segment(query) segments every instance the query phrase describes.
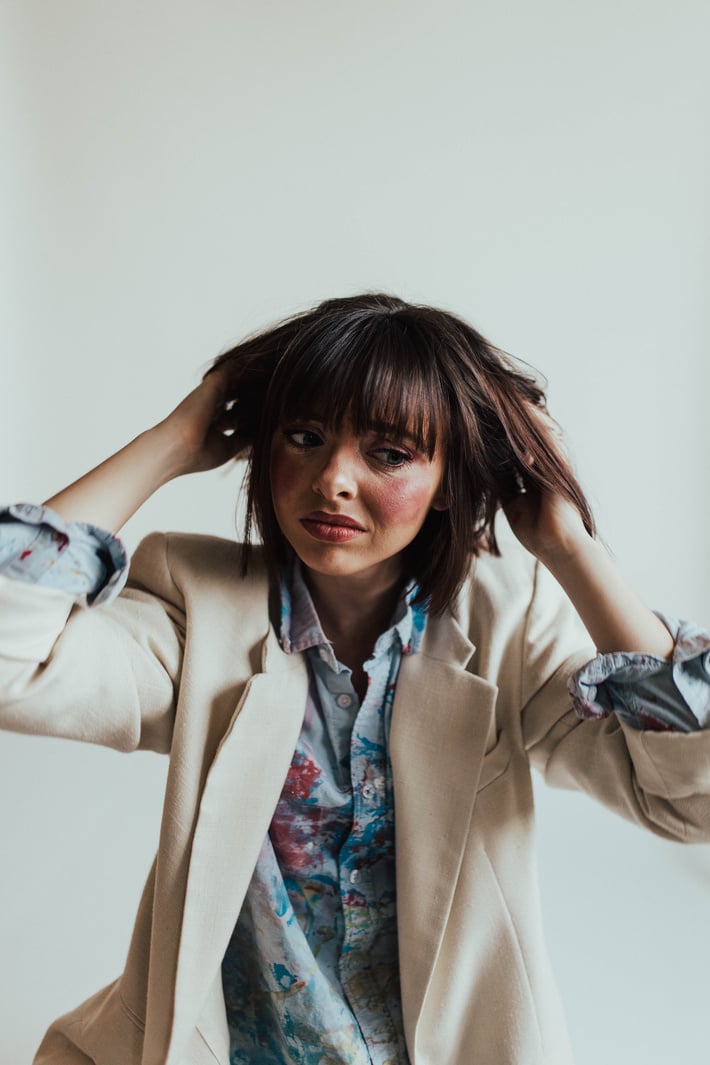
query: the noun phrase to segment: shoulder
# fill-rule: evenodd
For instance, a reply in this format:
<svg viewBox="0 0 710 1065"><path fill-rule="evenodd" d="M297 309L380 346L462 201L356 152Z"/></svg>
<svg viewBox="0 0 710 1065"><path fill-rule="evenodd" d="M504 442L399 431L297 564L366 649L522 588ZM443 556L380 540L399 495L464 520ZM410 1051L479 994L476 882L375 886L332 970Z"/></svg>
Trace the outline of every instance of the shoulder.
<svg viewBox="0 0 710 1065"><path fill-rule="evenodd" d="M490 624L505 615L512 616L526 612L534 595L538 581L538 565L534 557L520 544L502 515L496 519L496 534L500 551L499 557L485 552L472 559L470 567L454 607L454 612L460 623L468 627L472 624Z"/></svg>
<svg viewBox="0 0 710 1065"><path fill-rule="evenodd" d="M128 587L142 589L185 604L187 600L208 600L215 606L227 601L233 608L236 595L242 605L251 601L264 603L268 595L268 580L262 549L257 545L249 549L247 569L244 573L244 545L219 537L178 532L153 532L141 541L131 559Z"/></svg>
<svg viewBox="0 0 710 1065"><path fill-rule="evenodd" d="M537 562L519 543L503 521L497 522L496 530L501 556L484 553L472 559L470 567L456 600L440 615L432 617L426 629L423 647L431 657L460 662L469 670L495 682L504 660L510 668L515 658L522 653L523 635L534 596L537 577Z"/></svg>
<svg viewBox="0 0 710 1065"><path fill-rule="evenodd" d="M474 559L453 611L456 621L476 649L473 667L485 672L495 663L500 667L519 658L528 661L547 648L564 649L564 654L583 654L586 660L595 654L589 638L568 597L547 569L523 548L501 516L496 529L501 555L483 554Z"/></svg>

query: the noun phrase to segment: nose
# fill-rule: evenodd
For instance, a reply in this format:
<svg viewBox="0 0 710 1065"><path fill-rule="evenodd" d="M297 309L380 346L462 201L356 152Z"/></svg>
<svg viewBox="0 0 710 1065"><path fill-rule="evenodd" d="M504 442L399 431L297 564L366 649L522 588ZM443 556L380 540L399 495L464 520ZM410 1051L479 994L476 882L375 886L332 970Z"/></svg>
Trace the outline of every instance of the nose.
<svg viewBox="0 0 710 1065"><path fill-rule="evenodd" d="M325 456L322 464L317 471L312 484L314 492L325 499L353 499L357 494L357 479L354 459L344 447L334 447Z"/></svg>

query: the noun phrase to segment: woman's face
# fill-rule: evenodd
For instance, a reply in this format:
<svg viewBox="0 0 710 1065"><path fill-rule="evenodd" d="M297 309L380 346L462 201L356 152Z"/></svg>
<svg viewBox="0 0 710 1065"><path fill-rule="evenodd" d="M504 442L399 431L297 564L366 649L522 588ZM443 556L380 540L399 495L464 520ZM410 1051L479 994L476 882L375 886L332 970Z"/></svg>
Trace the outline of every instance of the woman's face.
<svg viewBox="0 0 710 1065"><path fill-rule="evenodd" d="M396 579L402 576L401 553L417 535L431 508L446 509L441 487L444 468L442 456L436 451L432 460L409 439L397 439L375 428L359 436L347 422L336 431L328 430L317 420L288 423L274 434L271 451L271 481L273 505L281 531L306 567L326 576Z"/></svg>

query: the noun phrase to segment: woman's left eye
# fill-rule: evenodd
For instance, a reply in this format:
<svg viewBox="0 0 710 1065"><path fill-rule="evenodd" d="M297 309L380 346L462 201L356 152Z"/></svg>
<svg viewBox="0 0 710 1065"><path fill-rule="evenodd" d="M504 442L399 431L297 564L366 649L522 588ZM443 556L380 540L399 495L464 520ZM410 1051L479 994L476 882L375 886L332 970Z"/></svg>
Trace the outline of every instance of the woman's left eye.
<svg viewBox="0 0 710 1065"><path fill-rule="evenodd" d="M395 448L379 448L374 453L384 465L393 468L402 466L411 461L411 457L408 453Z"/></svg>

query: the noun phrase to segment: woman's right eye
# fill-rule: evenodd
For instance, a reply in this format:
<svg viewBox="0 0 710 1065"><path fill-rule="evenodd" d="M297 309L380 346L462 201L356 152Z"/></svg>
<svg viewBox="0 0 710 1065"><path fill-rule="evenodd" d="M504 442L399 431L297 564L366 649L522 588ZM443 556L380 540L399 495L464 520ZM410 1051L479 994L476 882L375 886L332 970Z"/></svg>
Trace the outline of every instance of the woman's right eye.
<svg viewBox="0 0 710 1065"><path fill-rule="evenodd" d="M323 442L318 434L309 430L294 429L285 431L284 435L288 441L298 448L306 450L317 446Z"/></svg>

